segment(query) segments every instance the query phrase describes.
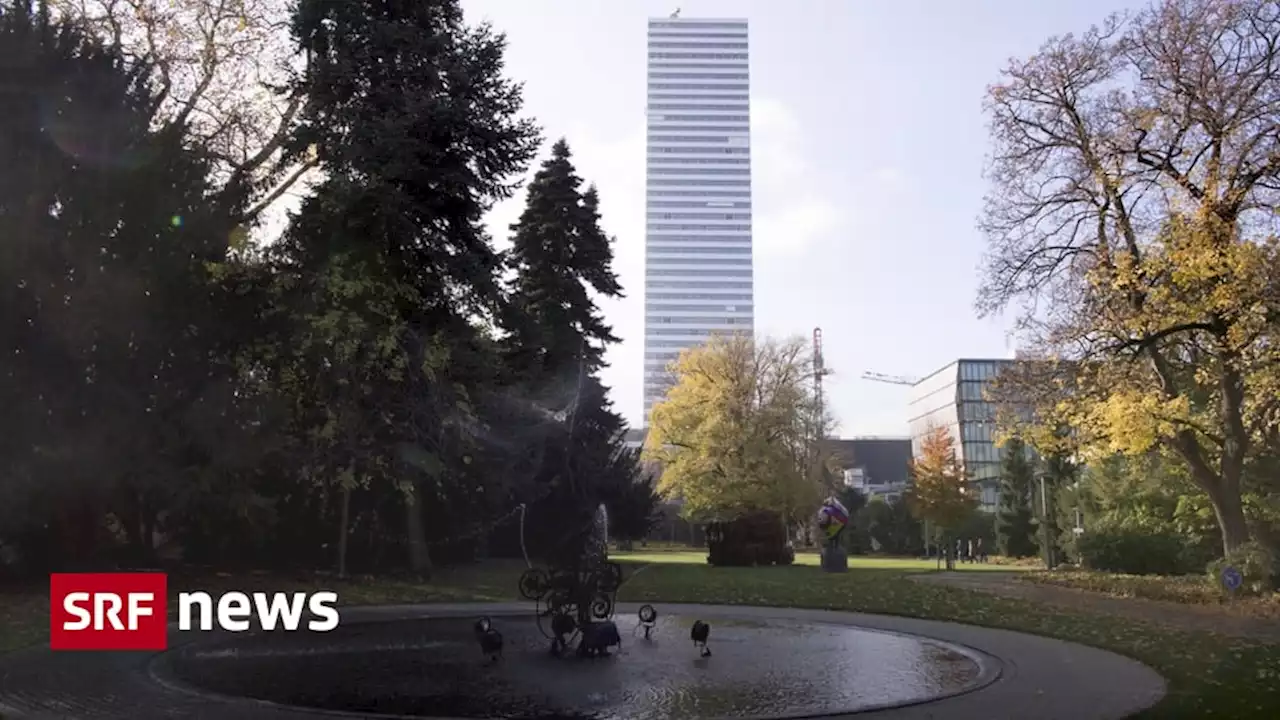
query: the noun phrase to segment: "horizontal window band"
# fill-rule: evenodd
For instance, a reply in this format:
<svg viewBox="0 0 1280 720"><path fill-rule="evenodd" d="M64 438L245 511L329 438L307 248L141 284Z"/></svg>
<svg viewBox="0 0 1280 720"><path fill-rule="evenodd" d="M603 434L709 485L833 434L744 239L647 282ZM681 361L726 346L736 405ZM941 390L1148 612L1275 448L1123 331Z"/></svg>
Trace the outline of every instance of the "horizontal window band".
<svg viewBox="0 0 1280 720"><path fill-rule="evenodd" d="M709 52L705 53L695 52L650 52L647 57L652 60L749 60L748 54L744 52Z"/></svg>
<svg viewBox="0 0 1280 720"><path fill-rule="evenodd" d="M647 219L674 220L750 220L752 216L750 212L732 212L732 208L705 207L706 212L668 212L664 210L651 211L647 212Z"/></svg>
<svg viewBox="0 0 1280 720"><path fill-rule="evenodd" d="M685 114L670 115L665 113L660 115L651 114L649 118L651 128L656 123L675 123L696 122L719 123L740 123L745 126L749 121L749 115L707 115Z"/></svg>
<svg viewBox="0 0 1280 720"><path fill-rule="evenodd" d="M670 302L688 302L692 301L701 302L720 302L754 304L754 297L753 293L733 292L688 292L650 291L645 294L646 303L659 301Z"/></svg>
<svg viewBox="0 0 1280 720"><path fill-rule="evenodd" d="M711 186L750 188L751 184L750 180L734 180L708 179L697 181L689 181L678 179L655 178L648 180L648 185L660 187L670 186L675 187L690 185L688 191L696 191ZM672 193L682 192L679 190L671 190L663 192Z"/></svg>
<svg viewBox="0 0 1280 720"><path fill-rule="evenodd" d="M748 43L744 42L702 41L697 40L691 41L673 41L669 38L655 38L651 36L648 43L648 50L661 52L668 51L700 51L704 50L713 51L731 50L744 51L749 51Z"/></svg>
<svg viewBox="0 0 1280 720"><path fill-rule="evenodd" d="M691 279L685 282L659 281L647 281L645 285L646 291L650 289L679 290L707 290L724 289L753 290L753 284L752 280L740 281L715 281Z"/></svg>
<svg viewBox="0 0 1280 720"><path fill-rule="evenodd" d="M647 97L650 108L659 103L678 102L691 102L710 105L725 105L732 104L740 106L733 109L746 109L750 102L749 92L741 91L718 93L703 92L695 93L688 92L687 88L678 93L674 90L664 92L660 91L656 92L651 87Z"/></svg>
<svg viewBox="0 0 1280 720"><path fill-rule="evenodd" d="M720 211L729 210L749 210L751 206L751 200L655 200L650 197L645 203L645 208L695 208Z"/></svg>
<svg viewBox="0 0 1280 720"><path fill-rule="evenodd" d="M723 269L656 269L646 268L646 279L670 279L683 278L683 279L709 282L718 280L725 281L731 280L741 282L749 280L753 277L752 270L747 268Z"/></svg>
<svg viewBox="0 0 1280 720"><path fill-rule="evenodd" d="M719 20L692 18L672 18L668 19L652 18L648 24L649 28L691 29L696 28L712 28L721 29L728 28L745 30L748 26L748 21L744 19L738 20Z"/></svg>
<svg viewBox="0 0 1280 720"><path fill-rule="evenodd" d="M741 312L750 314L753 310L752 303L738 304L729 301L724 303L702 304L672 304L668 305L651 303L646 303L646 311L659 312L679 311L696 312L713 312L722 313L726 312L737 313ZM734 308L729 311L729 307Z"/></svg>
<svg viewBox="0 0 1280 720"><path fill-rule="evenodd" d="M730 201L749 202L752 198L750 190L732 190L728 189L714 190L708 190L703 188L677 189L673 188L660 190L646 190L646 196L650 199L660 198L665 199L698 198L706 198L717 201Z"/></svg>
<svg viewBox="0 0 1280 720"><path fill-rule="evenodd" d="M749 80L749 74L738 72L718 72L712 73L694 72L698 70L721 69L731 69L722 65L708 64L691 64L686 66L669 65L652 68L648 75L649 80L656 79L662 80L673 79L713 79L736 80ZM680 71L679 67L687 67L688 71Z"/></svg>
<svg viewBox="0 0 1280 720"><path fill-rule="evenodd" d="M708 255L749 255L752 249L750 244L739 246L690 245L674 244L661 244L653 242L646 242L645 246L646 252L675 254Z"/></svg>
<svg viewBox="0 0 1280 720"><path fill-rule="evenodd" d="M744 156L736 156L726 153L716 157L683 157L679 155L663 154L651 154L646 156L646 164L649 172L656 170L673 170L688 169L692 172L698 172L708 168L750 169L751 158Z"/></svg>
<svg viewBox="0 0 1280 720"><path fill-rule="evenodd" d="M651 39L675 39L697 37L732 40L749 38L745 28L737 32L727 31L723 32L707 31L690 27L687 32L659 31L650 31L647 36Z"/></svg>
<svg viewBox="0 0 1280 720"><path fill-rule="evenodd" d="M646 145L669 140L670 136L662 135L662 133L703 133L721 135L726 133L749 137L750 128L745 125L740 125L735 127L725 126L676 126L648 127ZM714 140L714 136L689 136L694 138L694 141L702 142Z"/></svg>
<svg viewBox="0 0 1280 720"><path fill-rule="evenodd" d="M749 84L742 83L696 84L671 83L649 83L647 87L649 92L658 91L682 91L705 90L729 90L745 92L750 90Z"/></svg>
<svg viewBox="0 0 1280 720"><path fill-rule="evenodd" d="M750 167L735 167L731 168L719 167L700 166L687 168L673 167L651 167L647 169L647 175L677 175L695 177L701 175L724 175L744 177L750 178L751 172Z"/></svg>
<svg viewBox="0 0 1280 720"><path fill-rule="evenodd" d="M731 155L744 156L750 154L750 149L745 146L730 146L726 145L716 146L685 146L653 145L646 148L648 156L651 160L674 155L697 155L701 154L712 155Z"/></svg>

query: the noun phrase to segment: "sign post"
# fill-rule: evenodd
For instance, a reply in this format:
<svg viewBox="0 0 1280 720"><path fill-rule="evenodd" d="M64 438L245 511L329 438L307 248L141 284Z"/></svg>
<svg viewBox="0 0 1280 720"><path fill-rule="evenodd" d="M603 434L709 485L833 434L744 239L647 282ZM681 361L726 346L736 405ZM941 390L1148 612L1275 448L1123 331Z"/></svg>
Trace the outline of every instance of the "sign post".
<svg viewBox="0 0 1280 720"><path fill-rule="evenodd" d="M1232 566L1226 566L1221 572L1221 582L1223 587L1230 594L1234 595L1243 584L1243 577L1240 571L1236 568Z"/></svg>

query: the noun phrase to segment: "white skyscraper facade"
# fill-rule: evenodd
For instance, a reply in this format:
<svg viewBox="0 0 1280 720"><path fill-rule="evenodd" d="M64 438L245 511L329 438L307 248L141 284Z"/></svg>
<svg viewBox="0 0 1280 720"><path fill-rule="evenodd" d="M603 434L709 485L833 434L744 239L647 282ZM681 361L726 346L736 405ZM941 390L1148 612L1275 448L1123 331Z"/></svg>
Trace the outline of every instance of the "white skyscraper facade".
<svg viewBox="0 0 1280 720"><path fill-rule="evenodd" d="M648 28L646 195L645 365L644 408L646 423L653 405L661 399L671 380L666 368L684 349L706 342L712 335L753 331L752 210L750 155L748 25L745 19L651 18Z"/></svg>

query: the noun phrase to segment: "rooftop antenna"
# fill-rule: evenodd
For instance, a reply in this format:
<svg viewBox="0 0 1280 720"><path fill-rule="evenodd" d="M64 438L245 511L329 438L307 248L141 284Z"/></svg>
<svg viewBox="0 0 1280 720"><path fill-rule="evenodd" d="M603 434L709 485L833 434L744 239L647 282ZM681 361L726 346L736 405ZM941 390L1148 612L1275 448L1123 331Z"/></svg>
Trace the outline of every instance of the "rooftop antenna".
<svg viewBox="0 0 1280 720"><path fill-rule="evenodd" d="M681 8L677 7L676 9L670 16L671 19L678 19L681 11Z"/></svg>

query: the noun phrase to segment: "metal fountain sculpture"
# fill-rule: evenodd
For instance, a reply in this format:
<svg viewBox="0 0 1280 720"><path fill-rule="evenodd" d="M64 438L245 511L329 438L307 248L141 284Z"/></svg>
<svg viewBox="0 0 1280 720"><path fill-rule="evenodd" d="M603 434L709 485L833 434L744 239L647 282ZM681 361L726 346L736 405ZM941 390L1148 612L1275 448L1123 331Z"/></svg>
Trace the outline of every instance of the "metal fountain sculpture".
<svg viewBox="0 0 1280 720"><path fill-rule="evenodd" d="M487 616L479 619L474 626L474 633L479 644L482 652L490 663L496 662L501 659L504 645L504 639L501 633L493 627L491 620Z"/></svg>
<svg viewBox="0 0 1280 720"><path fill-rule="evenodd" d="M550 649L551 655L560 656L576 643L577 654L581 657L608 657L610 648L620 646L621 638L614 620L617 593L624 580L622 566L607 559L607 512L602 504L597 509L582 552L570 561L551 565L546 568L532 567L524 572L518 582L521 596L535 603L535 617L540 630L551 642Z"/></svg>
<svg viewBox="0 0 1280 720"><path fill-rule="evenodd" d="M550 642L550 653L559 658L576 644L576 655L585 658L608 657L610 648L621 647L621 636L614 621L617 593L625 580L621 564L607 560L607 512L602 504L596 510L590 530L580 552L566 562L548 564L547 568L530 566L519 578L519 591L524 598L534 602L537 627ZM487 617L476 623L475 632L485 654L491 657L501 658L501 635L495 639ZM702 658L710 657L711 652L707 645L710 629L709 623L699 620L693 624L690 637ZM650 604L639 607L637 631L643 630L645 640L650 640L657 623L658 611Z"/></svg>

